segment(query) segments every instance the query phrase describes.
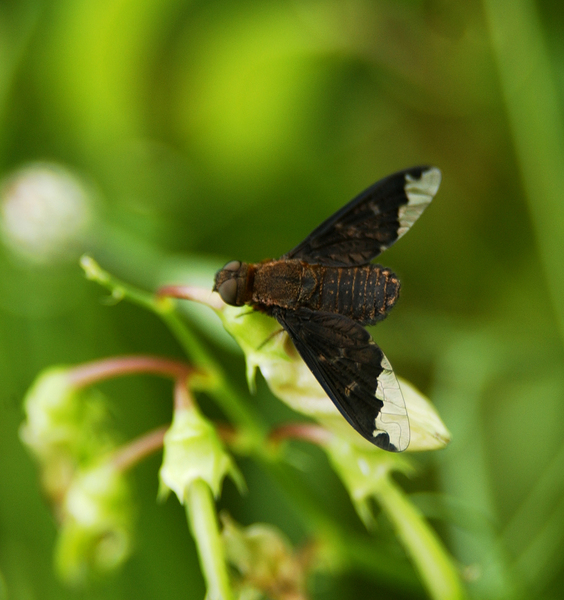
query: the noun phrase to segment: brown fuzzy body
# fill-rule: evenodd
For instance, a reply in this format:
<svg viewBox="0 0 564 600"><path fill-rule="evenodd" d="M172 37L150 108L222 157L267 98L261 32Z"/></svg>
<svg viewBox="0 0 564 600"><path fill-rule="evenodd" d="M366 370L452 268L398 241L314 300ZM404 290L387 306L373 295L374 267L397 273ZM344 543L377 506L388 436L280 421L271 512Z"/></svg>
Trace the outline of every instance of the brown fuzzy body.
<svg viewBox="0 0 564 600"><path fill-rule="evenodd" d="M297 260L282 259L255 264L242 265L241 271L246 271L246 285L242 286L244 290L239 303L249 304L268 314L274 306L286 309L308 308L312 310L339 314L350 318L362 324L371 324L384 319L399 297L400 283L396 276L389 270L379 265L370 264L358 267L341 268L312 264Z"/></svg>

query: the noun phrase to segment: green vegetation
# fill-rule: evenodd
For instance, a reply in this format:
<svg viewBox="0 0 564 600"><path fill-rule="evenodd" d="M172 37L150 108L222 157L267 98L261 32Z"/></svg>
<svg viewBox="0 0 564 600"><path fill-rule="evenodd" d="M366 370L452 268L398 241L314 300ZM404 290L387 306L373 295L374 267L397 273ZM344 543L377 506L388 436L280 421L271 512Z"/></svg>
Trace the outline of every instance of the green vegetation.
<svg viewBox="0 0 564 600"><path fill-rule="evenodd" d="M203 598L256 597L258 588L272 598L355 599L360 597L512 599L561 597L564 574L564 201L563 6L547 0L419 1L174 1L3 0L0 9L0 599ZM160 286L180 284L211 291L213 273L229 259L256 261L283 254L358 192L382 176L415 164L434 164L444 173L439 194L411 232L380 258L402 279L402 298L387 320L370 331L399 374L430 398L453 437L446 449L398 456L365 451L316 427L286 427L287 422L310 422L287 405L300 409L300 393L277 371L273 379L257 374L255 395L247 389L256 369L296 368L274 326L264 318L213 311L204 291L195 303L156 296ZM183 455L198 458L185 473ZM271 347L254 343L274 333ZM246 359L222 325L241 343ZM300 412L321 417L305 405Z"/></svg>

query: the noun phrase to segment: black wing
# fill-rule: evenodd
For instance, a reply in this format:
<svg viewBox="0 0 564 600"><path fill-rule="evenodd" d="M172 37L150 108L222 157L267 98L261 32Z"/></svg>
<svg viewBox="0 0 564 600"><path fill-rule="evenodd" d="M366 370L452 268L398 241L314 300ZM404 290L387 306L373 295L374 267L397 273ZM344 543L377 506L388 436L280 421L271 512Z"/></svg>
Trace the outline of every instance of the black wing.
<svg viewBox="0 0 564 600"><path fill-rule="evenodd" d="M337 314L312 311L305 308L294 310L276 309L273 314L288 333L300 355L335 405L352 426L366 439L384 450L393 451L403 451L408 447L410 436L409 422L401 390L388 360L363 327L351 319Z"/></svg>
<svg viewBox="0 0 564 600"><path fill-rule="evenodd" d="M441 179L440 170L434 167L414 167L391 175L374 184L359 195L319 226L301 243L281 258L288 259L300 259L310 263L342 267L366 264L394 243L410 228L431 201L438 189Z"/></svg>

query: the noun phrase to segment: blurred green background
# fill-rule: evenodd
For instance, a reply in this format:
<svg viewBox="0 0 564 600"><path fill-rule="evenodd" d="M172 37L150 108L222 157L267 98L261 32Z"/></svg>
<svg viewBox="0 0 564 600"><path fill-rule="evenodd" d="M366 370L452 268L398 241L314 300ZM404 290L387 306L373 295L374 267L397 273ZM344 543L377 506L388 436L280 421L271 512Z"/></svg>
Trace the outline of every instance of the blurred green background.
<svg viewBox="0 0 564 600"><path fill-rule="evenodd" d="M160 284L197 281L233 257L252 262L285 253L335 210L375 180L412 164L436 164L444 174L439 195L412 231L380 259L403 279L402 299L387 321L371 332L399 372L432 398L454 437L447 450L415 457L418 476L400 481L437 528L477 598L564 597L564 351L564 137L562 123L564 72L564 5L554 0L491 0L460 2L445 0L207 0L0 0L0 162L3 242L0 255L0 598L203 598L204 586L182 509L172 500L156 505L158 456L147 461L132 473L138 504L136 551L121 573L77 593L59 583L51 566L56 527L41 493L35 466L18 440L22 398L38 371L54 363L75 363L123 353L148 353L182 358L181 350L165 327L152 315L128 303L107 306L102 289L84 279L77 257L87 250L109 271L150 291ZM147 377L132 377L100 386L110 399L118 431L125 441L171 419L170 383ZM250 492L243 498L227 483L222 502L239 522L269 521L279 526L300 544L304 531L289 499L251 461L241 461ZM399 598L424 598L424 589L353 569L316 582L318 598L357 598L361 594ZM344 491L321 453L305 447L310 487L332 514L355 530L363 531ZM293 417L261 384L251 401L270 423ZM245 393L243 358L209 338L208 342L239 388ZM215 417L216 409L201 399L204 410ZM210 313L194 325L206 329Z"/></svg>

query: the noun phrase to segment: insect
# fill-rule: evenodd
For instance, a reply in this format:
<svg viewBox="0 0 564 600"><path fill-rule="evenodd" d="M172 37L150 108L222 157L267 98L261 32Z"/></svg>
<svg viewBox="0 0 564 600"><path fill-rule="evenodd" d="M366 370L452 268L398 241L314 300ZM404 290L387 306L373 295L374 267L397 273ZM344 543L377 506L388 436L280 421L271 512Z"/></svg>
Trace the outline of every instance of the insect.
<svg viewBox="0 0 564 600"><path fill-rule="evenodd" d="M254 265L232 260L216 273L214 289L228 305L248 305L275 318L289 335L301 357L345 419L366 439L382 449L395 452L404 450L409 446L410 434L409 419L398 381L387 358L364 327L383 320L399 298L400 282L392 271L370 261L392 245L411 227L431 201L440 186L441 174L436 167L414 167L393 174L375 183L326 220L292 250L277 260L267 260Z"/></svg>

